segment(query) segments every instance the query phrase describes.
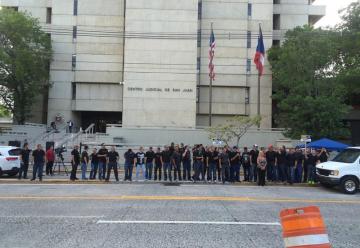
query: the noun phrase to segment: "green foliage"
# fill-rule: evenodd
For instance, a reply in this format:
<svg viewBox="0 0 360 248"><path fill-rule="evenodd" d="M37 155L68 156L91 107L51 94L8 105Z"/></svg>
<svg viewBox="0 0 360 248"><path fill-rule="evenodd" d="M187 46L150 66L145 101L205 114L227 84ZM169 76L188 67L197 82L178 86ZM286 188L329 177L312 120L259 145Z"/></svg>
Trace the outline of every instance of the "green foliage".
<svg viewBox="0 0 360 248"><path fill-rule="evenodd" d="M4 106L0 105L0 117L10 117L10 113Z"/></svg>
<svg viewBox="0 0 360 248"><path fill-rule="evenodd" d="M229 144L234 138L236 141L236 145L238 146L241 138L245 135L249 128L253 126L257 126L259 125L261 121L261 117L259 116L252 117L244 116L234 116L234 117L226 121L226 123L218 126L210 127L206 129L209 134L209 139L215 139L223 141L226 145L230 145Z"/></svg>
<svg viewBox="0 0 360 248"><path fill-rule="evenodd" d="M4 8L0 10L0 102L4 105L6 109L13 113L14 119L17 123L23 124L27 118L31 115L30 111L36 97L49 87L49 66L52 55L51 42L50 38L46 33L41 30L38 20L25 13L18 12Z"/></svg>

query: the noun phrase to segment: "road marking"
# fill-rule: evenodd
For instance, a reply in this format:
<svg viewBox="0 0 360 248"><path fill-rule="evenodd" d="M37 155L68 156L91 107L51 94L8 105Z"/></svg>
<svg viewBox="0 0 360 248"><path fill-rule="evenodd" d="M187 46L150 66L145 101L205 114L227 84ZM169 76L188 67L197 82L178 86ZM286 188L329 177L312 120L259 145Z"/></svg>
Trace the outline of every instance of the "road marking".
<svg viewBox="0 0 360 248"><path fill-rule="evenodd" d="M202 221L131 221L111 220L100 220L96 222L98 223L96 224L145 224L166 225L172 225L176 224L187 225L252 225L271 226L280 226L280 223L276 222L222 222Z"/></svg>
<svg viewBox="0 0 360 248"><path fill-rule="evenodd" d="M123 201L218 201L241 202L269 202L274 203L278 202L299 203L322 203L345 204L360 204L360 200L349 200L327 199L312 199L290 198L267 198L245 197L236 197L202 196L144 196L139 195L107 196L44 196L20 196L0 196L0 200L90 200L100 200Z"/></svg>
<svg viewBox="0 0 360 248"><path fill-rule="evenodd" d="M28 218L32 219L35 218L39 218L44 219L42 218L57 219L97 219L106 217L104 216L45 216L47 215L43 216L42 215L40 216L0 216L1 219L13 219Z"/></svg>

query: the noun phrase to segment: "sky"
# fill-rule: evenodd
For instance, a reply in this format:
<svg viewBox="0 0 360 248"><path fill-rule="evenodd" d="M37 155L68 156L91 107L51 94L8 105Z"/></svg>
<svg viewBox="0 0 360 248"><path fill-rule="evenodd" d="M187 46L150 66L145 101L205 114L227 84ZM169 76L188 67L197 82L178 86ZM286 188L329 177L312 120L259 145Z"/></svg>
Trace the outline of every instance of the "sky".
<svg viewBox="0 0 360 248"><path fill-rule="evenodd" d="M326 16L323 17L316 25L316 27L324 27L328 26L333 27L340 22L341 22L340 16L338 13L338 11L348 6L350 3L358 1L359 0L316 0L313 5L326 5Z"/></svg>

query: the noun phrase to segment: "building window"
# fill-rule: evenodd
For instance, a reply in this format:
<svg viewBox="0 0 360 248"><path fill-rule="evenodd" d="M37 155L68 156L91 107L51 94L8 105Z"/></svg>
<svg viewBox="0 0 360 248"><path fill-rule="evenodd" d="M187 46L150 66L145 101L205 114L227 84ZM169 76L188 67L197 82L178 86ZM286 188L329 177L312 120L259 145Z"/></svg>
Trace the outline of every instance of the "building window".
<svg viewBox="0 0 360 248"><path fill-rule="evenodd" d="M280 46L280 40L273 40L272 46Z"/></svg>
<svg viewBox="0 0 360 248"><path fill-rule="evenodd" d="M201 20L202 18L202 0L199 0L198 5L198 20Z"/></svg>
<svg viewBox="0 0 360 248"><path fill-rule="evenodd" d="M281 2L281 0L273 0L273 4L280 4Z"/></svg>
<svg viewBox="0 0 360 248"><path fill-rule="evenodd" d="M247 48L251 48L251 41L252 43L251 38L251 31L247 31Z"/></svg>
<svg viewBox="0 0 360 248"><path fill-rule="evenodd" d="M46 11L46 22L47 24L51 24L52 20L52 8L47 8Z"/></svg>
<svg viewBox="0 0 360 248"><path fill-rule="evenodd" d="M251 59L247 59L246 66L246 71L247 73L251 72Z"/></svg>
<svg viewBox="0 0 360 248"><path fill-rule="evenodd" d="M73 39L76 39L77 37L77 26L73 26Z"/></svg>
<svg viewBox="0 0 360 248"><path fill-rule="evenodd" d="M1 8L12 10L18 12L18 7L16 6L4 6Z"/></svg>
<svg viewBox="0 0 360 248"><path fill-rule="evenodd" d="M76 83L74 82L72 82L72 100L75 100L76 98Z"/></svg>
<svg viewBox="0 0 360 248"><path fill-rule="evenodd" d="M274 14L273 17L273 30L280 30L280 14Z"/></svg>
<svg viewBox="0 0 360 248"><path fill-rule="evenodd" d="M252 4L250 3L248 3L248 17L251 17L252 15Z"/></svg>
<svg viewBox="0 0 360 248"><path fill-rule="evenodd" d="M72 71L75 71L76 67L76 54L73 54L72 57Z"/></svg>
<svg viewBox="0 0 360 248"><path fill-rule="evenodd" d="M78 0L74 0L74 4L73 15L76 16L77 16L78 12Z"/></svg>

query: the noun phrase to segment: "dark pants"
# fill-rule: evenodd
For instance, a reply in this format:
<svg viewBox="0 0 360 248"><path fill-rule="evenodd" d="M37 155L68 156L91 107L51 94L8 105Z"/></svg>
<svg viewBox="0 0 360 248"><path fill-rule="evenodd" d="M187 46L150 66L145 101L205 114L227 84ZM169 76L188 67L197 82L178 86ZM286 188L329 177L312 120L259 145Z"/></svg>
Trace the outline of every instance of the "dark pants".
<svg viewBox="0 0 360 248"><path fill-rule="evenodd" d="M76 175L77 169L79 164L74 164L73 162L72 166L72 170L70 176L70 180L75 180L76 179Z"/></svg>
<svg viewBox="0 0 360 248"><path fill-rule="evenodd" d="M244 179L245 181L249 181L250 175L250 166L251 168L250 164L243 164L244 175Z"/></svg>
<svg viewBox="0 0 360 248"><path fill-rule="evenodd" d="M91 166L90 179L96 179L97 172L98 168L98 163L91 163Z"/></svg>
<svg viewBox="0 0 360 248"><path fill-rule="evenodd" d="M106 181L109 181L112 168L114 171L114 173L116 181L119 181L118 175L118 171L117 164L116 162L110 162L108 163L107 172Z"/></svg>
<svg viewBox="0 0 360 248"><path fill-rule="evenodd" d="M255 163L251 164L250 168L250 172L249 179L251 181L257 182L257 173L258 175L257 169L257 165L258 164Z"/></svg>
<svg viewBox="0 0 360 248"><path fill-rule="evenodd" d="M160 179L158 180L161 181L162 175L161 177L162 173L162 167L161 163L155 163L154 172L154 180Z"/></svg>
<svg viewBox="0 0 360 248"><path fill-rule="evenodd" d="M54 161L49 161L48 163L47 161L46 168L46 175L53 175L53 167Z"/></svg>
<svg viewBox="0 0 360 248"><path fill-rule="evenodd" d="M288 182L291 184L293 184L295 179L295 167L293 166L289 166L288 169Z"/></svg>
<svg viewBox="0 0 360 248"><path fill-rule="evenodd" d="M209 162L208 175L208 180L215 181L217 179L216 176L216 163L214 162L210 163Z"/></svg>
<svg viewBox="0 0 360 248"><path fill-rule="evenodd" d="M308 170L308 166L306 163L303 167L303 182L307 182L308 180L308 173L309 175Z"/></svg>
<svg viewBox="0 0 360 248"><path fill-rule="evenodd" d="M20 167L19 174L18 178L21 179L23 175L24 180L25 179L27 178L28 166L29 166L28 163L24 164L25 163L21 163Z"/></svg>
<svg viewBox="0 0 360 248"><path fill-rule="evenodd" d="M279 176L279 180L283 181L281 182L286 182L287 178L286 165L284 164L280 164L279 166L278 164Z"/></svg>
<svg viewBox="0 0 360 248"><path fill-rule="evenodd" d="M309 182L314 182L315 180L316 169L315 165L309 164L307 166L308 178L307 178Z"/></svg>
<svg viewBox="0 0 360 248"><path fill-rule="evenodd" d="M33 170L33 178L31 179L35 180L36 178L36 173L41 181L42 180L42 176L43 172L44 163L34 163Z"/></svg>
<svg viewBox="0 0 360 248"><path fill-rule="evenodd" d="M146 166L145 179L151 180L152 178L153 164L152 162L150 163L146 163Z"/></svg>
<svg viewBox="0 0 360 248"><path fill-rule="evenodd" d="M261 186L265 186L265 178L266 170L261 170L259 167L258 169L258 185Z"/></svg>
<svg viewBox="0 0 360 248"><path fill-rule="evenodd" d="M125 164L124 168L125 170L125 178L123 179L127 180L132 181L132 179L133 165L131 164Z"/></svg>
<svg viewBox="0 0 360 248"><path fill-rule="evenodd" d="M163 165L164 169L163 167L164 175L164 180L167 181L168 177L170 181L172 181L171 170L172 165L171 164L170 162L165 162Z"/></svg>
<svg viewBox="0 0 360 248"><path fill-rule="evenodd" d="M191 161L189 160L184 160L183 163L183 180L191 180Z"/></svg>
<svg viewBox="0 0 360 248"><path fill-rule="evenodd" d="M222 164L221 168L222 182L225 183L225 181L230 179L231 181L230 166L229 164Z"/></svg>
<svg viewBox="0 0 360 248"><path fill-rule="evenodd" d="M267 168L266 172L267 170L266 176L267 174L267 180L269 181L273 181L275 180L274 175L274 162L270 161L268 161L267 164Z"/></svg>
<svg viewBox="0 0 360 248"><path fill-rule="evenodd" d="M295 174L295 183L300 183L302 182L303 168L302 164L298 164L296 165Z"/></svg>
<svg viewBox="0 0 360 248"><path fill-rule="evenodd" d="M174 164L174 180L178 180L177 179L181 181L182 180L181 175L181 163L177 163L179 164Z"/></svg>
<svg viewBox="0 0 360 248"><path fill-rule="evenodd" d="M240 164L232 164L230 167L230 175L231 173L230 181L233 182L237 181L240 182Z"/></svg>
<svg viewBox="0 0 360 248"><path fill-rule="evenodd" d="M99 175L98 175L100 180L105 179L106 163L100 162L98 162L98 168L99 172L98 170Z"/></svg>
<svg viewBox="0 0 360 248"><path fill-rule="evenodd" d="M203 173L203 162L200 160L196 160L194 163L194 179L195 181L200 180L200 174Z"/></svg>
<svg viewBox="0 0 360 248"><path fill-rule="evenodd" d="M221 168L217 160L216 165L217 172L218 180L219 182L221 179Z"/></svg>
<svg viewBox="0 0 360 248"><path fill-rule="evenodd" d="M203 177L201 177L204 182L206 179L208 179L207 174L208 176L208 171L209 169L207 164L205 162L203 165L202 176Z"/></svg>

